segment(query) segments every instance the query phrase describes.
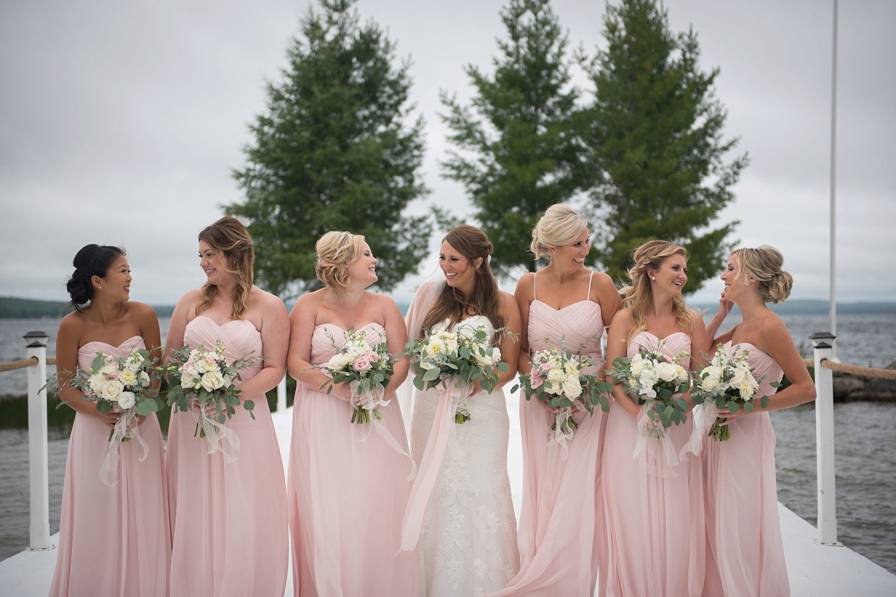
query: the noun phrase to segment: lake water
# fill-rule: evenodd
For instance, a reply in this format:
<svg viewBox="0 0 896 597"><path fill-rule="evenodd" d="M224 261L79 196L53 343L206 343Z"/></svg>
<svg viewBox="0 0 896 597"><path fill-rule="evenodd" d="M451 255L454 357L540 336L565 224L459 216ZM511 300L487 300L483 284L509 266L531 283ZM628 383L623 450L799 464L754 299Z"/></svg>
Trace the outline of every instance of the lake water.
<svg viewBox="0 0 896 597"><path fill-rule="evenodd" d="M896 403L855 402L835 405L835 420L839 538L843 543L896 573L896 500L891 499L896 492ZM811 405L772 414L778 438L776 454L779 499L800 516L814 523L816 512L815 428L814 410ZM0 560L26 548L28 539L27 430L0 430ZM861 365L886 366L896 360L896 314L842 315L838 320L838 355L843 361ZM48 319L0 320L0 362L22 358L24 354L22 335L31 330L43 330L51 336L49 353L54 354L53 343L58 320ZM49 444L50 506L51 529L57 531L67 443L65 431L52 430ZM826 316L786 315L785 319L797 345L808 355L811 350L810 333L826 329ZM0 375L0 394L22 395L26 390L25 373L20 371ZM162 319L163 336L169 320Z"/></svg>

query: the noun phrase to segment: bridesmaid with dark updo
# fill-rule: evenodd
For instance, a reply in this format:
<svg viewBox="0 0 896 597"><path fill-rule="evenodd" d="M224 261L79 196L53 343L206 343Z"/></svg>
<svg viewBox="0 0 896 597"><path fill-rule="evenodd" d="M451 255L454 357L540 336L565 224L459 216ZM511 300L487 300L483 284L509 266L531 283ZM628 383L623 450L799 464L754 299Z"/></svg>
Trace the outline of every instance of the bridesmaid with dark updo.
<svg viewBox="0 0 896 597"><path fill-rule="evenodd" d="M74 311L63 318L57 334L56 353L60 399L77 411L69 441L61 511L58 557L50 592L50 597L166 596L170 553L169 525L164 475L162 434L155 413L140 419L138 432L147 452L137 440L120 444L115 484L103 483L99 473L118 414L98 412L95 402L86 400L83 393L69 384L77 369L88 370L99 351L114 358L127 356L132 350L146 348L158 359L160 343L159 323L152 307L130 300L131 271L125 253L119 247L91 244L82 248L73 259L74 271L67 285Z"/></svg>

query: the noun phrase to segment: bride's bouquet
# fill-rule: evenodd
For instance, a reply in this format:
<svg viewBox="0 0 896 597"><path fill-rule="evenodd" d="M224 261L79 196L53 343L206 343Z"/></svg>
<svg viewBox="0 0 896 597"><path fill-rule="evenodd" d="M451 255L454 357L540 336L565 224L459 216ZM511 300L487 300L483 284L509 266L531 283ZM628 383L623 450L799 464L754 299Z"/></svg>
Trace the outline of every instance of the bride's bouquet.
<svg viewBox="0 0 896 597"><path fill-rule="evenodd" d="M419 390L434 388L442 384L448 391L457 392L458 401L455 412L455 424L461 424L471 419L468 401L469 387L477 381L485 391L490 392L497 386L499 372L507 371L507 365L501 361L501 349L492 345L490 335L485 328L464 325L455 330L434 330L422 339L409 341L405 351L415 369L414 386Z"/></svg>
<svg viewBox="0 0 896 597"><path fill-rule="evenodd" d="M659 352L653 352L642 347L638 353L629 358L621 357L616 359L608 375L621 384L629 395L637 399L638 404L644 405L645 419L638 422L640 432L649 437L658 439L665 437L665 429L675 424L680 424L685 422L689 405L680 395L688 391L690 384L689 372L676 362L681 355L671 360Z"/></svg>
<svg viewBox="0 0 896 597"><path fill-rule="evenodd" d="M394 363L388 351L388 346L386 341L371 345L363 331L355 330L347 330L345 343L322 367L330 376L333 383L348 383L351 390L351 403L353 407L351 423L368 424L372 419L381 420L383 415L379 412L379 406L389 406L390 400L384 399L384 390L392 376ZM335 340L331 338L331 341L335 347Z"/></svg>
<svg viewBox="0 0 896 597"><path fill-rule="evenodd" d="M554 348L535 352L531 360L532 365L530 374L520 374L520 384L523 388L527 400L533 396L542 401L555 410L555 419L551 429L551 440L562 445L572 438L578 426L573 417L574 410L581 409L592 415L595 407L599 406L605 412L609 411L608 393L612 385L601 381L595 376L582 372L588 367L593 365L594 361L587 356L570 353ZM516 391L519 386L515 386L512 391Z"/></svg>
<svg viewBox="0 0 896 597"><path fill-rule="evenodd" d="M752 412L758 399L762 408L767 408L768 396L756 397L759 383L752 374L748 359L748 350L739 347L727 344L719 346L709 365L700 371L692 389L692 396L696 402L706 404L712 411L710 416L716 415L714 422L709 431L709 435L720 441L730 440L730 430L724 419L717 416L717 410L727 409L730 413L742 409L747 413Z"/></svg>
<svg viewBox="0 0 896 597"><path fill-rule="evenodd" d="M236 408L241 404L254 420L254 400L240 400L240 390L236 383L239 371L256 363L257 359L250 355L229 363L225 357L223 344L219 340L211 351L203 346L192 348L186 346L172 353L170 364L162 369L168 374L168 402L181 412L190 412L195 404L198 408L194 437L205 438L209 455L220 450L227 458L236 458L239 447L239 438L225 424L236 412Z"/></svg>
<svg viewBox="0 0 896 597"><path fill-rule="evenodd" d="M135 349L125 357L115 359L99 351L93 361L89 371L80 371L68 382L72 387L81 390L87 400L96 403L96 410L101 413L116 412L121 414L110 434L109 441L100 471L101 481L113 487L117 482L117 465L119 458L119 448L121 443L135 438L142 447L141 463L147 457L148 447L139 436L137 418L159 410L160 402L149 393L153 382L153 368L149 353L144 349Z"/></svg>

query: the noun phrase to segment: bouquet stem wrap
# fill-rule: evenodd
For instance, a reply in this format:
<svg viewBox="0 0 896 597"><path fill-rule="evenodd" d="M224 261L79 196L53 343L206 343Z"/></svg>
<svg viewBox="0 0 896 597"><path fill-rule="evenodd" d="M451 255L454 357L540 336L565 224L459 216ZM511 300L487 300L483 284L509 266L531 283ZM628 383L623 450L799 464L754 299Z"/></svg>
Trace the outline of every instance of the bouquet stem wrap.
<svg viewBox="0 0 896 597"><path fill-rule="evenodd" d="M469 385L449 377L444 383L445 389L439 396L435 414L429 435L410 494L402 525L400 551L414 551L419 540L426 508L441 469L449 437L455 428L455 413L461 400L468 401Z"/></svg>
<svg viewBox="0 0 896 597"><path fill-rule="evenodd" d="M687 454L699 455L703 447L705 439L717 421L719 410L713 402L707 401L698 405L692 410L693 426L693 430L687 442L680 452L680 458L682 458Z"/></svg>
<svg viewBox="0 0 896 597"><path fill-rule="evenodd" d="M238 435L223 422L218 420L217 408L212 405L206 408L200 405L194 410L196 421L196 429L193 436L204 438L206 444L207 454L211 455L220 451L224 458L225 462L235 462L238 458L240 443Z"/></svg>
<svg viewBox="0 0 896 597"><path fill-rule="evenodd" d="M648 459L653 460L657 465L659 460L665 463L667 470L672 470L679 462L679 456L670 436L660 421L652 419L648 413L652 406L648 402L640 411L637 418L637 437L635 447L633 451L633 459L642 461ZM657 466L657 471L664 470ZM669 475L665 472L664 477Z"/></svg>
<svg viewBox="0 0 896 597"><path fill-rule="evenodd" d="M123 412L113 428L99 471L99 476L102 483L107 486L112 487L116 486L118 482L118 466L120 459L120 446L122 442L131 439L135 439L141 448L141 453L137 460L142 463L148 456L149 448L147 444L139 434L139 426L136 421L137 415L135 411L128 409Z"/></svg>
<svg viewBox="0 0 896 597"><path fill-rule="evenodd" d="M362 409L367 412L368 425L363 426L351 425L351 432L353 441L360 442L365 442L372 431L378 434L389 447L399 454L407 458L410 464L410 471L408 477L408 481L412 480L416 473L416 466L410 454L390 432L383 421L383 417L377 410L380 406L385 407L390 405L391 401L384 398L385 390L382 386L374 386L370 392L362 394L357 393L358 382L353 382L349 384L351 391L351 403L355 409Z"/></svg>
<svg viewBox="0 0 896 597"><path fill-rule="evenodd" d="M570 408L561 408L554 416L554 424L550 432L549 442L555 443L561 446L562 454L564 460L568 455L568 444L574 436L577 425L573 418L573 410Z"/></svg>

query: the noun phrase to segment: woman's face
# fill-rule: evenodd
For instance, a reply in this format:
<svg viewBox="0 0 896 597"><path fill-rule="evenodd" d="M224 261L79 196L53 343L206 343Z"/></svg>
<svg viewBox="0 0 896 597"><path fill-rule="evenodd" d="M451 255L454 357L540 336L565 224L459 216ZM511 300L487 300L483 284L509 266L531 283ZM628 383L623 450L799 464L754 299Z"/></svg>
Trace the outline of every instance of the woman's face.
<svg viewBox="0 0 896 597"><path fill-rule="evenodd" d="M93 282L96 294L101 294L108 299L115 302L126 302L129 300L130 286L132 279L131 272L127 258L123 255L119 255L112 263L107 270L105 277L94 276Z"/></svg>
<svg viewBox="0 0 896 597"><path fill-rule="evenodd" d="M743 297L745 292L749 292L751 288L749 277L742 275L739 260L735 254L729 256L726 266L721 275L721 279L724 284L722 298L729 301L736 302Z"/></svg>
<svg viewBox="0 0 896 597"><path fill-rule="evenodd" d="M349 279L351 283L357 283L362 284L365 288L375 283L378 279L376 272L377 259L373 255L369 245L363 242L361 253L348 267Z"/></svg>
<svg viewBox="0 0 896 597"><path fill-rule="evenodd" d="M449 286L457 288L469 288L475 285L475 271L474 262L472 262L458 251L446 241L442 242L439 257L439 263L445 277L446 282ZM481 265L481 258L477 258L477 260Z"/></svg>
<svg viewBox="0 0 896 597"><path fill-rule="evenodd" d="M660 290L669 294L676 295L680 295L687 281L687 261L683 254L674 254L664 259L660 264L658 268L650 272L652 287L654 291Z"/></svg>
<svg viewBox="0 0 896 597"><path fill-rule="evenodd" d="M551 263L557 266L570 269L584 266L586 259L591 248L589 240L589 232L586 227L570 244L552 248L551 253Z"/></svg>
<svg viewBox="0 0 896 597"><path fill-rule="evenodd" d="M228 270L224 253L204 241L200 240L199 245L200 266L207 276L208 283L215 285L221 285L234 276Z"/></svg>

